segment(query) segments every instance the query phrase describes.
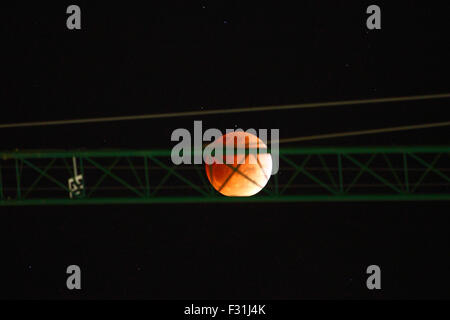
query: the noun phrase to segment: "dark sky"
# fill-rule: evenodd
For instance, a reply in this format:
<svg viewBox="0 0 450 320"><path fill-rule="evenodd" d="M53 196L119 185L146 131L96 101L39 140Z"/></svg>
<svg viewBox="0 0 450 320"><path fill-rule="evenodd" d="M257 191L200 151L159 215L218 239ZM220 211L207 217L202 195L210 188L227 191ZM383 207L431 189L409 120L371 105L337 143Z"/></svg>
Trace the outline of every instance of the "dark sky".
<svg viewBox="0 0 450 320"><path fill-rule="evenodd" d="M439 4L422 1L376 1L382 10L382 31L366 30L366 9L373 1L296 1L295 6L273 1L203 1L76 2L82 8L82 31L66 30L66 8L72 1L19 3L1 12L3 60L0 123L4 123L203 110L441 93L450 91L448 4ZM25 298L285 298L448 297L449 269L448 203L410 203L227 205L174 205L25 208L1 208L2 268L8 279L0 288L0 297ZM278 128L282 138L449 120L448 99L315 110L282 111L233 115L5 130L0 135L0 149L91 149L112 148L135 149L171 148L170 135L175 128L193 128L193 120L203 120L205 128ZM311 142L302 145L350 146L355 145L444 145L449 143L449 128ZM71 294L65 290L65 266L78 263L86 272L83 293ZM384 266L383 291L375 294L365 290L365 269L370 263Z"/></svg>

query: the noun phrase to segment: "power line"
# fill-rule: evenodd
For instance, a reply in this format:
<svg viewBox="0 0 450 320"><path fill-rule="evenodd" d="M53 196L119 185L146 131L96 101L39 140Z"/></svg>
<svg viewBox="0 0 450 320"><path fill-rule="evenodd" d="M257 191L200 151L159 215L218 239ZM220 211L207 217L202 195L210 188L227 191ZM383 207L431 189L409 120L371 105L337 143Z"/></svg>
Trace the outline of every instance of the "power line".
<svg viewBox="0 0 450 320"><path fill-rule="evenodd" d="M226 109L221 109L205 111L197 111L170 113L150 114L128 116L108 117L77 119L49 121L0 124L0 129L28 127L51 126L59 125L80 124L111 122L136 120L155 119L181 117L214 115L252 112L275 111L318 108L345 106L368 104L386 103L412 101L429 100L450 98L450 93L443 93L445 94L423 95L385 98L341 101L329 102L310 103L291 105L242 108Z"/></svg>
<svg viewBox="0 0 450 320"><path fill-rule="evenodd" d="M303 142L308 141L328 139L344 137L364 135L383 133L403 131L424 129L450 126L450 121L445 122L431 123L425 124L411 125L374 129L356 131L325 134L307 136L290 138L280 139L278 143L282 143Z"/></svg>

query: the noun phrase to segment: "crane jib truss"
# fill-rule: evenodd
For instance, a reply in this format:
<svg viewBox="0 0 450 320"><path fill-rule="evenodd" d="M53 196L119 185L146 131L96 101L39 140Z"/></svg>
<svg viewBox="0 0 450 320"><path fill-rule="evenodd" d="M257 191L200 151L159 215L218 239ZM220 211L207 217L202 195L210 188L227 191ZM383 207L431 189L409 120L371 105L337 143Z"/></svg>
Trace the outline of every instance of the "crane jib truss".
<svg viewBox="0 0 450 320"><path fill-rule="evenodd" d="M0 152L0 206L108 204L185 203L289 202L350 201L435 201L450 200L450 146L418 146L414 147L363 147L295 148L279 150L279 172L271 177L268 184L258 195L251 197L225 197L213 189L206 176L204 165L182 165L176 166L171 162L171 150L109 150L87 151L22 151Z"/></svg>

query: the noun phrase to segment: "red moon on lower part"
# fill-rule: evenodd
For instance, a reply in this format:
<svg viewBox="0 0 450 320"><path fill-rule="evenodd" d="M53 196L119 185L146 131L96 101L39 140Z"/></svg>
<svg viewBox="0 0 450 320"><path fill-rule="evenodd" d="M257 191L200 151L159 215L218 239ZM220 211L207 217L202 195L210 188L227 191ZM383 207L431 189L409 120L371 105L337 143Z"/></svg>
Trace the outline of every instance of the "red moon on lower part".
<svg viewBox="0 0 450 320"><path fill-rule="evenodd" d="M268 153L255 153L247 152L244 154L235 152L238 154L223 156L223 161L219 162L214 156L211 162L205 166L207 176L212 186L224 196L233 197L250 197L260 192L266 185L270 178L272 170L272 156ZM255 135L245 132L235 132L224 135L209 146L236 146L237 139L245 139L245 146L246 151L251 148L257 148L267 150L266 144Z"/></svg>

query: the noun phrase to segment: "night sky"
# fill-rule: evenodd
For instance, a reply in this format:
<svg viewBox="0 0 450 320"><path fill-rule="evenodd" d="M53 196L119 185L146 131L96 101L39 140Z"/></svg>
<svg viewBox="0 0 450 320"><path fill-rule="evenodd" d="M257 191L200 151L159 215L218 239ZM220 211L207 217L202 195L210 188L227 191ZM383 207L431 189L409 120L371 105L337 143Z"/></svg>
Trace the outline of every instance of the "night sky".
<svg viewBox="0 0 450 320"><path fill-rule="evenodd" d="M414 1L296 1L295 5L272 1L191 1L102 2L98 1L16 3L0 13L3 59L0 97L1 123L8 123L263 106L443 93L450 92L449 5ZM449 298L450 269L449 202L424 203L342 203L153 205L84 207L0 207L1 273L0 298L207 299L404 298ZM284 111L19 129L0 129L0 149L142 149L171 148L170 135L175 128L193 129L193 120L201 120L207 128L277 128L282 138L450 120L447 99L434 101L380 104L310 110ZM294 146L356 146L449 145L449 128L434 129L308 142ZM77 263L83 269L82 292L69 292L66 288L66 266ZM365 287L367 265L378 264L382 269L382 291L372 292ZM66 27L66 7L71 4L80 5L82 12L82 31L69 31ZM382 8L382 30L369 31L366 27L366 7L375 3Z"/></svg>

